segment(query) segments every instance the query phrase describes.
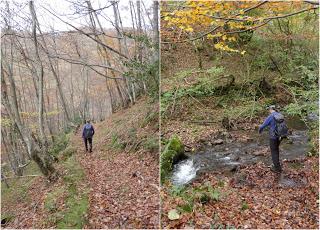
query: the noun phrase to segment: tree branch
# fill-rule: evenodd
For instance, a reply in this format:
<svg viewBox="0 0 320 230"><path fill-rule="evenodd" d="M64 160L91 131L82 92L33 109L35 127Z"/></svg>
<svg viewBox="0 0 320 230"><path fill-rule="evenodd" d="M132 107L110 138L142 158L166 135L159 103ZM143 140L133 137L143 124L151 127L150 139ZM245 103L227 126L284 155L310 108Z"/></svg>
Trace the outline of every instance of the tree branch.
<svg viewBox="0 0 320 230"><path fill-rule="evenodd" d="M267 24L272 20L277 19L285 18L288 17L302 13L306 11L319 9L319 6L314 6L316 7L306 8L299 11L288 14L270 17L264 18L263 17L262 21L266 21L265 22L259 25L243 30L226 32L225 34L232 34L245 32L254 30ZM249 21L248 19L232 18L227 18L209 15L205 14L200 14L202 15L221 20L226 20L225 24L230 21ZM189 41L193 41L201 38L215 31L221 27L222 26L217 26L211 30L195 38L188 39L183 41L177 42L175 43L181 43ZM261 3L256 6L247 9L247 10L244 11L247 12L252 9L259 7ZM261 21L261 20L262 19L257 19L252 21L252 22L256 22ZM238 14L234 16L238 16L241 14ZM171 43L169 42L162 42L165 43ZM316 5L315 3L312 4Z"/></svg>
<svg viewBox="0 0 320 230"><path fill-rule="evenodd" d="M125 59L130 59L125 55L123 54L111 47L103 43L91 36L87 33L82 30L81 30L69 23L65 21L56 15L51 12L46 8L42 6L43 10L44 9L52 15L61 21L66 24L83 34L99 44L106 48L122 57L127 58Z"/></svg>
<svg viewBox="0 0 320 230"><path fill-rule="evenodd" d="M303 12L315 9L317 9L320 7L312 7L310 8L306 8L299 11L288 14L276 16L270 17L259 19L252 20L252 22L255 22L263 20L263 21L268 20L279 19L289 17L298 14L303 13ZM215 16L205 14L201 14L201 15L210 17L216 19L224 20L237 21L250 21L249 19L231 18L227 18Z"/></svg>
<svg viewBox="0 0 320 230"><path fill-rule="evenodd" d="M308 3L314 5L319 5L319 1L305 1L303 2Z"/></svg>
<svg viewBox="0 0 320 230"><path fill-rule="evenodd" d="M98 71L94 68L92 67L99 67L108 69L112 70L121 74L123 74L123 72L112 67L104 65L95 64L91 64L83 62L84 61L75 60L63 57L55 55L52 55L48 54L50 58L55 58L63 60L69 63L80 65L86 66L88 67L100 75L101 75L106 78L112 79L116 79L123 80L123 78L111 77L105 75Z"/></svg>
<svg viewBox="0 0 320 230"><path fill-rule="evenodd" d="M213 32L222 27L223 26L218 26L204 33L197 37L188 39L182 41L174 42L177 43L183 43L192 41L200 39L209 34ZM251 7L244 10L244 13L248 12L261 6L269 2L267 1L263 1L256 5ZM169 44L173 42L171 42L160 42L164 44ZM233 16L238 16L241 14L239 13L237 14ZM231 20L227 20L224 24L225 24Z"/></svg>

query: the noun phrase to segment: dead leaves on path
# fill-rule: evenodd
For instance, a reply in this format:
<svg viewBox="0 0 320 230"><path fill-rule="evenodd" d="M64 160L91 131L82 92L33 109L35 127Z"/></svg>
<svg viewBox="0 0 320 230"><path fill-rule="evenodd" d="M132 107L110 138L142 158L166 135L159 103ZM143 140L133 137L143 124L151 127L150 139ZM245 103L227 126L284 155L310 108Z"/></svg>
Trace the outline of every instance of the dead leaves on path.
<svg viewBox="0 0 320 230"><path fill-rule="evenodd" d="M207 204L195 203L191 213L181 212L178 220L169 220L167 215L170 210L174 209L181 204L181 198L171 196L168 187L163 188L161 195L163 201L162 210L162 228L257 228L306 228L313 229L318 228L318 223L319 219L318 214L318 159L314 157L299 161L304 165L299 169L293 168L289 165L293 162L285 162L283 176L279 178L273 173L262 163L245 167L235 174L231 180L226 177L207 173L202 175L190 185L189 189L197 188L205 183L209 183L214 187L218 187L224 195L220 201L211 201ZM225 182L221 188L221 181ZM289 185L284 182L290 181Z"/></svg>
<svg viewBox="0 0 320 230"><path fill-rule="evenodd" d="M97 158L93 156L82 157L80 161L86 172L86 176L90 186L88 224L85 228L158 228L159 222L159 192L156 185L158 184L158 164L156 160L147 154L139 158L138 154L119 153L111 160L105 160Z"/></svg>

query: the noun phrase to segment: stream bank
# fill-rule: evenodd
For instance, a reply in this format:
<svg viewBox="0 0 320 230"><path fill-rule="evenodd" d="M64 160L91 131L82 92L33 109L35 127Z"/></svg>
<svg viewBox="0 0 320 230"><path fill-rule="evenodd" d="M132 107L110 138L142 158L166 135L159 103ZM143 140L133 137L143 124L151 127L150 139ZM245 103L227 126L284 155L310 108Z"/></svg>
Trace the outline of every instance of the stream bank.
<svg viewBox="0 0 320 230"><path fill-rule="evenodd" d="M269 146L268 132L266 131L259 135L256 130L236 130L228 132L224 131L217 134L202 141L202 145L197 152L185 152L188 158L181 161L174 165L173 174L171 178L174 185L183 185L188 183L197 177L197 175L208 172L221 173L227 175L231 175L241 167L254 164L261 162L268 166L272 164ZM290 129L290 134L287 139L283 140L280 146L280 161L290 161L303 159L308 151L308 137L307 128L304 123L304 122L296 118L288 118L287 122Z"/></svg>

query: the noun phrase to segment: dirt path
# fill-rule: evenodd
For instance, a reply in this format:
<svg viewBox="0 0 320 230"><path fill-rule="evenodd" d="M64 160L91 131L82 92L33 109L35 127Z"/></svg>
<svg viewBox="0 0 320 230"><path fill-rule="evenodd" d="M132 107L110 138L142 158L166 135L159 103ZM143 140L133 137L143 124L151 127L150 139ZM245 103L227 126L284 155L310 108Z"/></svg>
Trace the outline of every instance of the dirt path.
<svg viewBox="0 0 320 230"><path fill-rule="evenodd" d="M116 153L107 150L99 144L95 145L99 140L99 134L95 136L93 150L93 154L85 154L83 144L79 134L73 136L73 142L77 150L77 157L85 171L87 180L90 187L89 200L88 220L85 228L158 228L159 224L159 209L158 172L158 164L156 160L148 154L138 153Z"/></svg>

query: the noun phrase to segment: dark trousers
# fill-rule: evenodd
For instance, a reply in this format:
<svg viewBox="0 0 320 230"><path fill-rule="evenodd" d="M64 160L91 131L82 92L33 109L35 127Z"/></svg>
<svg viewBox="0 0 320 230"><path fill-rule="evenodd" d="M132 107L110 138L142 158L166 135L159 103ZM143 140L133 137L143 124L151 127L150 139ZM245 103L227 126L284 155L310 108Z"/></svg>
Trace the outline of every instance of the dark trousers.
<svg viewBox="0 0 320 230"><path fill-rule="evenodd" d="M277 171L281 171L281 167L279 159L279 148L280 142L279 138L274 139L270 138L270 147L272 159L274 167Z"/></svg>
<svg viewBox="0 0 320 230"><path fill-rule="evenodd" d="M88 141L89 143L89 147L90 147L89 151L92 152L92 138L84 138L84 140L86 151L88 151Z"/></svg>

